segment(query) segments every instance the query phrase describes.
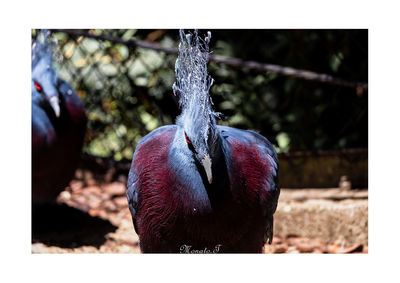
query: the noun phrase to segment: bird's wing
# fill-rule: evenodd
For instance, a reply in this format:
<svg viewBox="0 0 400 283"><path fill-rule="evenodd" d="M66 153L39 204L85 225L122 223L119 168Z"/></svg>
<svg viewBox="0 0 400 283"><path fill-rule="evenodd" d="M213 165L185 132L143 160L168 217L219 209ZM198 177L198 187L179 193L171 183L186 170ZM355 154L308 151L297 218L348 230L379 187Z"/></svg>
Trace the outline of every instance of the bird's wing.
<svg viewBox="0 0 400 283"><path fill-rule="evenodd" d="M165 150L166 148L162 145L165 143L164 138L168 136L174 135L176 131L176 125L169 125L158 128L147 135L141 139L137 145L133 156L132 163L128 177L127 188L126 194L136 233L139 234L138 227L136 224L137 211L138 203L138 192L140 189L141 182L140 184L139 176L145 171L149 168L145 167L152 163L144 160L145 159L150 159L153 154L158 154L160 150Z"/></svg>
<svg viewBox="0 0 400 283"><path fill-rule="evenodd" d="M278 178L278 161L276 151L270 142L263 136L253 131L247 130L243 130L222 126L218 126L222 136L229 145L229 150L226 154L230 155L230 160L236 160L239 166L233 166L237 172L233 172L234 178L241 178L243 179L234 181L244 183L249 187L249 194L257 192L264 212L265 222L265 240L269 239L269 243L272 243L273 225L273 215L276 211L280 190ZM261 190L255 190L256 186L258 189L261 185Z"/></svg>
<svg viewBox="0 0 400 283"><path fill-rule="evenodd" d="M277 154L274 148L270 142L266 138L259 134L253 131L247 130L249 134L253 135L257 142L260 151L262 155L265 160L266 164L270 164L271 172L266 178L266 185L265 187L268 192L268 200L264 199L265 227L265 235L264 242L268 241L269 245L272 243L273 235L273 215L275 212L277 207L280 191L280 187L278 177L278 161Z"/></svg>
<svg viewBox="0 0 400 283"><path fill-rule="evenodd" d="M68 113L68 115L73 123L77 124L82 125L83 131L84 132L86 128L86 123L87 119L85 114L85 110L81 100L76 93L71 87L68 83L58 78L57 84L57 88L62 100L64 101L65 109Z"/></svg>

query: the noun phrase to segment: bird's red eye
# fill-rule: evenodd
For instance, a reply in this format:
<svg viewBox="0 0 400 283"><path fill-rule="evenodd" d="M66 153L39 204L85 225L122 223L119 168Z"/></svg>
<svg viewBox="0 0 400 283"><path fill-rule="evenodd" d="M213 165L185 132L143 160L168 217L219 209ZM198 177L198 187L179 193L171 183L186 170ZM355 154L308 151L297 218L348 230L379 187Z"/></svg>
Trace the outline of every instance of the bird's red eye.
<svg viewBox="0 0 400 283"><path fill-rule="evenodd" d="M37 82L34 83L36 89L38 92L42 92L42 88L40 84Z"/></svg>
<svg viewBox="0 0 400 283"><path fill-rule="evenodd" d="M191 142L186 134L185 133L185 138L187 143L190 144L191 144Z"/></svg>

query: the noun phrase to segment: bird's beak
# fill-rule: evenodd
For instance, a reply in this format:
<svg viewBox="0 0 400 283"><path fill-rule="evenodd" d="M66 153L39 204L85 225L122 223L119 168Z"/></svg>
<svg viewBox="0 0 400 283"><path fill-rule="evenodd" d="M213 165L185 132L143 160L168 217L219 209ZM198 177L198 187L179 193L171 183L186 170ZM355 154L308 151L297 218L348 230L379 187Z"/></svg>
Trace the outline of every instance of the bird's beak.
<svg viewBox="0 0 400 283"><path fill-rule="evenodd" d="M51 98L50 96L49 102L57 118L58 117L60 116L60 111L59 100L58 96L52 96Z"/></svg>
<svg viewBox="0 0 400 283"><path fill-rule="evenodd" d="M213 183L212 182L212 179L211 160L208 154L202 159L202 164L205 170L209 184Z"/></svg>

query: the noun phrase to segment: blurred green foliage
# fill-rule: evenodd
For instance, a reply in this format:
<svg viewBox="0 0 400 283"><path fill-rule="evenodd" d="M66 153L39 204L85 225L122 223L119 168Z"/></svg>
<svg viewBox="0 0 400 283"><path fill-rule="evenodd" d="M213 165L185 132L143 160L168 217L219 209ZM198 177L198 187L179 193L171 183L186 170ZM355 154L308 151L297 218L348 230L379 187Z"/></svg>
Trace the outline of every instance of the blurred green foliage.
<svg viewBox="0 0 400 283"><path fill-rule="evenodd" d="M59 68L59 76L71 84L83 101L89 119L87 136L84 151L97 156L131 159L137 142L150 131L162 125L174 123L179 111L172 89L176 56L147 49L131 47L116 43L69 35L61 32L53 33L64 59ZM368 92L358 92L354 89L282 76L269 72L262 72L210 62L209 73L216 80L210 92L216 109L224 114L226 118L218 123L234 127L257 130L269 139L280 152L304 150L368 147ZM368 82L368 30L212 30L211 50L215 54L308 70L350 80ZM112 36L127 40L131 39L152 41L166 47L178 47L178 30L121 30L91 30L94 34Z"/></svg>

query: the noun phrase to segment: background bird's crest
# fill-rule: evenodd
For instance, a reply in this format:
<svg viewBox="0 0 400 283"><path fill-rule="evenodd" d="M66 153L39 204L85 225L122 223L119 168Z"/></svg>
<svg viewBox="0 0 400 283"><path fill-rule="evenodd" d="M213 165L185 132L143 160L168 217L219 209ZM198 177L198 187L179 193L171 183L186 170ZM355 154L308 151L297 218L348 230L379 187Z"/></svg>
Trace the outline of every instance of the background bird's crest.
<svg viewBox="0 0 400 283"><path fill-rule="evenodd" d="M50 39L50 30L41 30L37 35L36 39L32 42L32 72L36 68L43 68L48 69L52 68L56 71L59 67L62 62L63 58L62 54L55 39Z"/></svg>
<svg viewBox="0 0 400 283"><path fill-rule="evenodd" d="M176 77L176 81L173 86L174 93L179 99L179 103L182 113L177 120L177 124L182 125L189 137L197 137L203 139L206 143L209 136L209 130L216 126L215 117L218 117L219 113L214 112L209 95L209 91L213 83L213 79L207 74L207 65L209 57L209 44L211 37L211 32L208 32L206 37L203 39L198 36L198 31L196 30L192 33L185 34L183 30L180 30L180 34L179 55L176 61L175 69Z"/></svg>

